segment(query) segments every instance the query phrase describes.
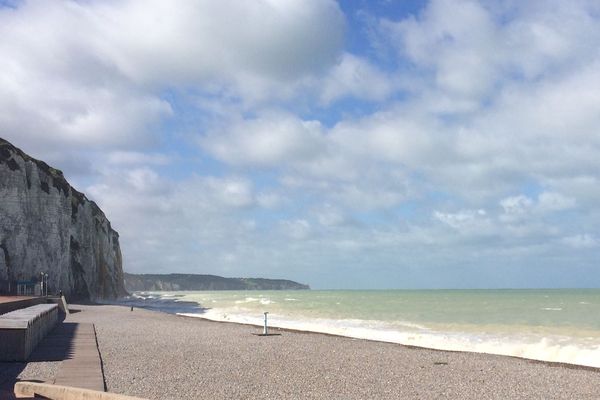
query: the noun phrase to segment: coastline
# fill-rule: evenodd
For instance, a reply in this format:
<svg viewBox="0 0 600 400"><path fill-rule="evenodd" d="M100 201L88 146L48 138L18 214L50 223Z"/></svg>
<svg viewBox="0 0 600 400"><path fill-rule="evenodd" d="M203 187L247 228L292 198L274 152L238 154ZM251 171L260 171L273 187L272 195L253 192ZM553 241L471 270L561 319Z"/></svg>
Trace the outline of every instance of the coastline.
<svg viewBox="0 0 600 400"><path fill-rule="evenodd" d="M405 347L410 349L454 353L479 354L512 358L534 363L539 363L551 366L568 368L573 369L581 369L600 373L600 367L561 362L549 361L516 356L473 351L439 349L431 347L412 345L382 340L368 338L356 337L333 333L318 331L289 328L273 326L269 326L269 331L286 332L298 334L315 334L348 339L351 340L360 340L377 343L388 344L392 344ZM184 318L199 319L215 323L230 324L234 324L243 326L254 327L258 329L262 329L262 325L257 324L233 321L226 321L207 318L200 315L191 315L183 313L178 313L173 315ZM148 310L150 311L168 314L168 313L156 310Z"/></svg>
<svg viewBox="0 0 600 400"><path fill-rule="evenodd" d="M273 328L280 336L264 338L254 335L262 330L260 326L182 316L137 308L133 312L126 306L106 305L88 306L72 305L82 311L71 315L73 322L94 322L98 333L98 340L105 370L107 387L109 391L154 399L235 398L312 398L319 399L404 398L413 399L454 398L469 399L492 398L497 399L516 398L593 399L600 391L599 369L588 367L531 360L507 356L430 349L319 333Z"/></svg>
<svg viewBox="0 0 600 400"><path fill-rule="evenodd" d="M523 290L516 294L506 290L484 291L446 291L434 294L430 291L412 291L390 290L386 291L320 291L311 295L289 292L250 293L246 291L232 292L143 292L134 294L125 304L212 320L263 325L263 311L269 311L269 325L273 327L330 334L439 350L493 354L548 362L600 368L600 322L595 318L589 318L590 313L600 311L597 299L600 292L586 293L576 290L561 290L551 294L545 290ZM520 307L518 312L513 311L516 304Z"/></svg>

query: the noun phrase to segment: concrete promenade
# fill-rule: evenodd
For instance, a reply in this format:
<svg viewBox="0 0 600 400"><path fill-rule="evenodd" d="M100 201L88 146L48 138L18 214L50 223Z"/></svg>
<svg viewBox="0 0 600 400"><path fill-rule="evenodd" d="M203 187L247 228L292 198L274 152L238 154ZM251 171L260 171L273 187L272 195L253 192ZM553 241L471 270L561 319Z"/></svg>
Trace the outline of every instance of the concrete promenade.
<svg viewBox="0 0 600 400"><path fill-rule="evenodd" d="M93 323L84 322L78 323L69 321L69 314L63 322L58 324L37 346L25 362L0 362L0 398L12 398L11 388L19 381L20 372L29 364L34 365L44 365L53 364L57 366L52 374L43 380L48 384L53 384L62 387L70 387L101 392L105 392L105 386L101 359L98 348L95 329ZM0 297L0 310L13 310L20 307L28 307L32 304L44 303L53 299L39 298L7 297ZM56 309L57 305L47 305Z"/></svg>
<svg viewBox="0 0 600 400"><path fill-rule="evenodd" d="M42 341L29 360L31 362L62 361L56 376L49 383L65 386L69 386L99 391L105 391L105 386L100 355L98 350L94 325L90 323L76 323L65 321L61 324Z"/></svg>

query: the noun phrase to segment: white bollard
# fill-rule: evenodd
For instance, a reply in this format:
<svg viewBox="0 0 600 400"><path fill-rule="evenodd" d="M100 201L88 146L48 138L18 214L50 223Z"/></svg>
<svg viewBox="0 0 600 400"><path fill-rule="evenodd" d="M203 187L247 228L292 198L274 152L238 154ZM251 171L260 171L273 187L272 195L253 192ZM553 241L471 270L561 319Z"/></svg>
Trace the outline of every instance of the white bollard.
<svg viewBox="0 0 600 400"><path fill-rule="evenodd" d="M264 326L263 335L268 335L268 333L267 318L268 312L264 312Z"/></svg>

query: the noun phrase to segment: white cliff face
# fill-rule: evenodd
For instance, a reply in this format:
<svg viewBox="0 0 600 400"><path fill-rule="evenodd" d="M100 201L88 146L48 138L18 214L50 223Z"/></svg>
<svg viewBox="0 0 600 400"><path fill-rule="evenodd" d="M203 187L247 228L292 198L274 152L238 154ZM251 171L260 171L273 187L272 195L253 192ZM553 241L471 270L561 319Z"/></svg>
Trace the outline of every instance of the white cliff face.
<svg viewBox="0 0 600 400"><path fill-rule="evenodd" d="M60 171L30 157L4 140L0 138L0 282L32 280L38 280L41 272L48 273L48 283L49 293L61 291L69 298L90 299L113 298L124 295L122 261L117 232L112 229L110 223L96 204L71 187Z"/></svg>

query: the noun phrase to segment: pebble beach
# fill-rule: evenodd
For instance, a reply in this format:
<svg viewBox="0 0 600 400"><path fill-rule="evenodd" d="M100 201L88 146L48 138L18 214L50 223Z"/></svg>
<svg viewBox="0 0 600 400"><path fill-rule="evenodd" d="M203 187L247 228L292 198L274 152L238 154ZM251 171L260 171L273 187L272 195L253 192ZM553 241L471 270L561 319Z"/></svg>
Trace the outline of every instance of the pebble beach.
<svg viewBox="0 0 600 400"><path fill-rule="evenodd" d="M600 370L483 354L438 351L385 343L312 333L272 330L277 335L262 337L260 327L228 323L221 323L135 308L133 312L127 307L103 305L91 306L71 305L77 311L67 319L73 322L90 322L95 323L108 391L153 399L443 399L597 399L600 392ZM23 372L30 379L51 374L56 365L49 363L30 363Z"/></svg>

